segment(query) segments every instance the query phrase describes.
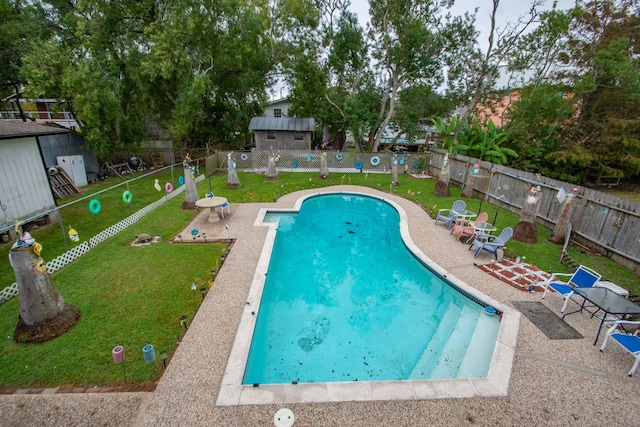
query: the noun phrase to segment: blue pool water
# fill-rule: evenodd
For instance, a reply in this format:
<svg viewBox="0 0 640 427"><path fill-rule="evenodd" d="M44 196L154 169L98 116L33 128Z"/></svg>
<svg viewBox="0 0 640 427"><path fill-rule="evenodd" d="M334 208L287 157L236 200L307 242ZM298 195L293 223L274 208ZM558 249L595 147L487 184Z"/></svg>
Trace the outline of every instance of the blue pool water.
<svg viewBox="0 0 640 427"><path fill-rule="evenodd" d="M407 249L400 237L398 212L389 204L373 197L345 194L331 194L306 198L298 213L273 213L265 215L265 222L278 221L278 227L243 380L243 384L268 383L366 381L449 378L475 378L487 376L499 326L499 318L486 313L484 304L468 297L430 269Z"/></svg>

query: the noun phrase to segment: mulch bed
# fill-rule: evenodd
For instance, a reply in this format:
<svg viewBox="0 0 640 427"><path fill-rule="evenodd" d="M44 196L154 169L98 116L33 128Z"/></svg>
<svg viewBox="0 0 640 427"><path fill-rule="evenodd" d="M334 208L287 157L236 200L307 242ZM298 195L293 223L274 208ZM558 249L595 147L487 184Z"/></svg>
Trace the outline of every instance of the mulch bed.
<svg viewBox="0 0 640 427"><path fill-rule="evenodd" d="M529 291L542 292L544 289L537 284L551 277L549 273L545 272L536 266L521 261L518 263L516 259L508 258L491 264L477 265L478 268L506 283L511 286L523 291Z"/></svg>

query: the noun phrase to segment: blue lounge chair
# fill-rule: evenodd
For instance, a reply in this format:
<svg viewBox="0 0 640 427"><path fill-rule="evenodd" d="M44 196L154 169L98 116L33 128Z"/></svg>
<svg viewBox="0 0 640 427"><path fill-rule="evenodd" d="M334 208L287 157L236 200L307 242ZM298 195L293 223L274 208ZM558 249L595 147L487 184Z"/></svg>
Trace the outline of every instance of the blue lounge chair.
<svg viewBox="0 0 640 427"><path fill-rule="evenodd" d="M504 247L513 234L513 230L511 227L507 227L502 230L499 236L495 236L481 233L476 235L475 239L472 243L469 248L476 247L474 258L477 258L480 253L484 250L494 255L497 262L498 258L498 250Z"/></svg>
<svg viewBox="0 0 640 427"><path fill-rule="evenodd" d="M544 290L542 297L544 299L550 288L563 296L565 300L561 310L562 313L566 309L569 299L574 293L573 291L574 287L593 287L600 279L602 275L587 267L580 265L575 272L571 274L557 273L553 273L549 279L542 283ZM570 277L568 281L564 282L558 279L559 276Z"/></svg>
<svg viewBox="0 0 640 427"><path fill-rule="evenodd" d="M635 325L640 326L640 321L616 321L612 327L607 332L600 351L604 350L610 338L617 343L630 353L635 357L635 361L631 369L628 374L628 376L632 376L640 364L640 336L637 335L640 333L640 328L637 329L634 334L626 334L623 328L623 325Z"/></svg>
<svg viewBox="0 0 640 427"><path fill-rule="evenodd" d="M451 226L458 218L457 216L454 211L460 211L466 209L466 203L462 200L456 200L453 204L451 209L440 209L436 217L435 223L436 225L439 219L445 222L448 230Z"/></svg>

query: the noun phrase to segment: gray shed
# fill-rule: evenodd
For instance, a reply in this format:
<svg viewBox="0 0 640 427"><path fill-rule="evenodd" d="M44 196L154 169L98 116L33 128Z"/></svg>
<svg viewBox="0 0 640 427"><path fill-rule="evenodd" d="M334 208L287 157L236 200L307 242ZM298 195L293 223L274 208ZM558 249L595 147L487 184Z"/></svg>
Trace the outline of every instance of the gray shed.
<svg viewBox="0 0 640 427"><path fill-rule="evenodd" d="M55 141L61 141L71 133L68 129L31 122L24 122L20 120L0 120L0 234L12 229L16 220L28 222L48 214L56 205L49 181L47 166L55 165L55 155L72 154L63 150L51 151L54 161L50 164L46 164L43 152L56 146ZM45 141L51 142L42 147Z"/></svg>
<svg viewBox="0 0 640 427"><path fill-rule="evenodd" d="M312 147L312 143L316 126L314 118L284 118L262 117L253 117L248 129L254 132L254 141L257 150L268 150L272 149L293 150L310 150Z"/></svg>

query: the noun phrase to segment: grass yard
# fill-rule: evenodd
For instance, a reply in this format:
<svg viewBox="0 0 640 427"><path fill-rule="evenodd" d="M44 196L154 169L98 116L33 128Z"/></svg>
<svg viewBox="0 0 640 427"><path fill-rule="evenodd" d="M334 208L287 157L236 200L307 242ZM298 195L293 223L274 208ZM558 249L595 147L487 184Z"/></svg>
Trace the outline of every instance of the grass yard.
<svg viewBox="0 0 640 427"><path fill-rule="evenodd" d="M189 323L202 300L199 291L191 291L191 283L196 283L197 289L209 286L212 269L226 249L226 244L175 244L170 242L194 217L194 211L183 211L180 206L184 198L181 194L153 211L136 224L104 242L62 270L51 275L51 279L67 301L77 306L84 317L73 330L50 342L36 345L15 344L12 334L17 323L18 301L17 297L0 306L0 363L3 367L0 382L2 387L40 387L103 386L153 383L161 376L163 369L159 354L163 349L170 356L178 345L178 336L184 332L179 316L186 315ZM271 202L285 194L300 190L340 184L361 185L395 193L414 201L429 211L450 207L453 201L460 198L461 189L451 186L451 197L439 198L434 195L435 180L399 176L399 187L390 187L390 174L331 174L330 179L320 180L317 173L279 173L280 181L268 182L263 175L239 172L242 188L226 189L227 174L215 174L197 185L200 196L210 191L227 198L230 203ZM139 209L163 196L153 186L155 178L164 189L164 182L172 182L176 187L180 169L145 176L126 185L123 180L114 178L85 187L85 194L60 201L68 203L118 184L117 188L95 195L102 205L101 213L93 215L87 209L90 198L61 209L65 232L72 225L84 241L131 214L132 208L122 202L122 192L128 188L133 193L133 209ZM518 255L545 270L568 272L568 267L559 264L560 246L546 242L552 231L539 227L539 244L524 244L513 240L508 243L507 256ZM570 248L569 254L581 263L593 267L607 278L639 294L636 275L606 258L586 252L579 248ZM42 254L46 261L65 252L65 239L60 225L56 223L32 231L33 236L44 246ZM499 229L517 224L519 216L484 202L482 208ZM0 286L6 287L15 281L7 256L10 244L0 246ZM135 235L141 233L162 236L159 243L135 248L130 245ZM127 359L125 369L113 363L111 351L116 344L124 345ZM147 342L155 346L156 361L144 363L142 349ZM466 200L470 210L479 211L481 199Z"/></svg>

